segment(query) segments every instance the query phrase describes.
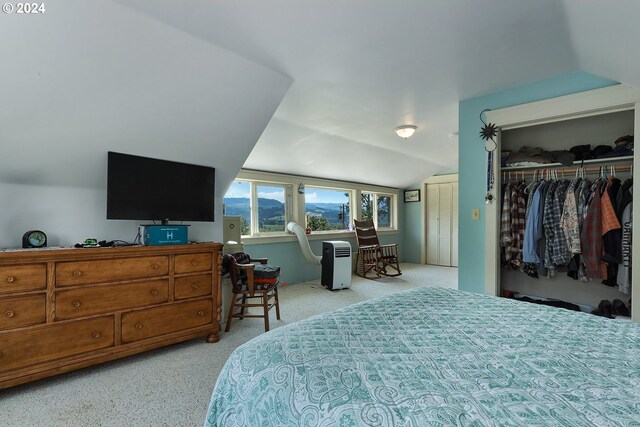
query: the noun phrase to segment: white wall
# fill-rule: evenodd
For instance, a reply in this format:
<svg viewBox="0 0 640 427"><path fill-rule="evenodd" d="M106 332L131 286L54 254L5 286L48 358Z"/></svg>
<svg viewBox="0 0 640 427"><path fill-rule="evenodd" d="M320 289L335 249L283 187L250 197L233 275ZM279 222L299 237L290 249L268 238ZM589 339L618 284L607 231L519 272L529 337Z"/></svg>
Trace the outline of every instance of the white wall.
<svg viewBox="0 0 640 427"><path fill-rule="evenodd" d="M0 247L7 248L21 247L23 232L36 229L46 232L48 239L48 246L69 246L88 238L96 238L100 240L113 240L118 239L132 242L135 238L140 221L106 220L106 190L66 187L55 187L0 183L0 192L2 199L0 210ZM222 199L216 200L216 223L193 222L189 228L189 236L190 240L222 241Z"/></svg>
<svg viewBox="0 0 640 427"><path fill-rule="evenodd" d="M106 221L106 152L111 151L208 166L216 168L216 223L193 223L189 237L200 240L222 240L222 198L270 120L292 82L291 78L114 2L106 0L68 0L47 6L47 13L37 16L3 15L0 27L0 56L2 60L0 87L0 247L20 247L23 232L37 227L49 235L51 245L68 245L85 238L133 240L138 221Z"/></svg>

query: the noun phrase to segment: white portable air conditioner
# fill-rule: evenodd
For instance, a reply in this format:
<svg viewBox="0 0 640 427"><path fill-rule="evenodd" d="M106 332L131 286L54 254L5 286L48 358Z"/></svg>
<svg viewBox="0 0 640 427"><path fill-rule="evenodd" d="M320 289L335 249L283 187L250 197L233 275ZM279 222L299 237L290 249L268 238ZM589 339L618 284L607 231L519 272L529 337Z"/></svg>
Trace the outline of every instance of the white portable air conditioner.
<svg viewBox="0 0 640 427"><path fill-rule="evenodd" d="M321 284L331 290L342 289L350 287L351 283L352 256L350 242L342 241L323 241L323 250L321 262L322 267Z"/></svg>

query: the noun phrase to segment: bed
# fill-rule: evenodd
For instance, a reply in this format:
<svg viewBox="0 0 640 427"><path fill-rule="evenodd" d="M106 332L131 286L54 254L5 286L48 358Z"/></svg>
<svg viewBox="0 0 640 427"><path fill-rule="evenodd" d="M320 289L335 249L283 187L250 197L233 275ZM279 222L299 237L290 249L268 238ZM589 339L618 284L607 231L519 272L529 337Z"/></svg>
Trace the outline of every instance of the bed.
<svg viewBox="0 0 640 427"><path fill-rule="evenodd" d="M640 325L562 309L443 288L419 288L361 303L278 328L256 338L237 348L224 366L215 386L205 421L205 426L327 426L344 427L367 426L619 426L640 425Z"/></svg>

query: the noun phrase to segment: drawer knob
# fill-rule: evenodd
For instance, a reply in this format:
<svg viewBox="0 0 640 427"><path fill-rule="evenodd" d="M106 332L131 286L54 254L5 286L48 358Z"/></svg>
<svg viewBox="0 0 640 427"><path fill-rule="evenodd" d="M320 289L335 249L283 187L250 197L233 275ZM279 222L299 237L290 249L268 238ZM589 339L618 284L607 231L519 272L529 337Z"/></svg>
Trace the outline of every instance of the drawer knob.
<svg viewBox="0 0 640 427"><path fill-rule="evenodd" d="M194 267L195 266L198 264L198 261L196 260L192 260L191 263Z"/></svg>
<svg viewBox="0 0 640 427"><path fill-rule="evenodd" d="M11 283L13 283L15 281L15 277L13 276L9 276L6 278L6 282Z"/></svg>
<svg viewBox="0 0 640 427"><path fill-rule="evenodd" d="M73 306L76 307L76 308L81 306L81 302L78 300L74 300L72 303Z"/></svg>
<svg viewBox="0 0 640 427"><path fill-rule="evenodd" d="M204 317L204 311L199 311L197 312L198 316L203 317Z"/></svg>
<svg viewBox="0 0 640 427"><path fill-rule="evenodd" d="M192 283L191 288L194 290L198 289L198 284L196 283Z"/></svg>
<svg viewBox="0 0 640 427"><path fill-rule="evenodd" d="M73 273L74 276L78 277L82 276L82 271L78 270L75 270Z"/></svg>
<svg viewBox="0 0 640 427"><path fill-rule="evenodd" d="M152 294L150 295L154 295L152 296L158 295L159 291L156 289L151 289L150 293Z"/></svg>
<svg viewBox="0 0 640 427"><path fill-rule="evenodd" d="M97 339L101 337L101 333L97 331L95 331L95 333L94 331L92 335L93 337L93 338Z"/></svg>
<svg viewBox="0 0 640 427"><path fill-rule="evenodd" d="M10 310L5 312L5 316L8 318L10 318L14 317L15 313L12 311Z"/></svg>
<svg viewBox="0 0 640 427"><path fill-rule="evenodd" d="M135 326L135 328L139 330L143 328L143 325L141 323L137 323Z"/></svg>
<svg viewBox="0 0 640 427"><path fill-rule="evenodd" d="M151 268L155 270L159 269L159 265L157 264L152 264Z"/></svg>

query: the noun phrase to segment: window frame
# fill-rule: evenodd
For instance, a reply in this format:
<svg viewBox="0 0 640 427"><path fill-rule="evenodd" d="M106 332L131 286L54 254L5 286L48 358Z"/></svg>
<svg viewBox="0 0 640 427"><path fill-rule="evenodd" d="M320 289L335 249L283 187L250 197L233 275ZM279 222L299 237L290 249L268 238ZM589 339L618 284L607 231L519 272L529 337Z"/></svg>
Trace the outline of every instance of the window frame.
<svg viewBox="0 0 640 427"><path fill-rule="evenodd" d="M304 221L300 224L306 227L308 219L306 213L306 197L308 189L316 189L323 190L336 191L344 193L348 193L348 201L350 208L350 212L352 209L354 197L354 191L351 189L338 187L326 186L314 185L305 186L305 193L300 195L303 200L304 210ZM348 213L350 217L346 229L318 230L314 230L313 233L322 233L327 234L348 232L353 230L353 219L351 212Z"/></svg>
<svg viewBox="0 0 640 427"><path fill-rule="evenodd" d="M287 215L291 208L288 208L288 194L291 193L291 186L284 183L257 181L248 180L250 184L251 221L250 227L251 235L246 237L275 236L285 234L287 233L287 225L290 220L290 215ZM259 217L258 213L259 209L258 202L259 197L258 190L259 186L282 187L284 191L284 210L285 222L283 231L268 232L259 230Z"/></svg>
<svg viewBox="0 0 640 427"><path fill-rule="evenodd" d="M372 206L373 220L374 224L377 230L394 230L398 229L396 220L397 216L398 199L396 194L385 192L365 191L361 192L360 202L359 206L360 208L359 216L362 217L362 194L371 194L373 197L373 208ZM389 217L389 227L380 227L378 220L378 197L389 197L390 201L391 211Z"/></svg>
<svg viewBox="0 0 640 427"><path fill-rule="evenodd" d="M242 169L231 183L238 181L249 183L251 196L250 200L251 206L250 235L242 235L242 242L246 244L253 244L287 242L296 240L295 236L287 230L283 232L257 232L257 187L261 185L274 186L281 186L285 188L285 213L286 223L293 221L306 228L305 207L305 195L307 187L314 188L340 191L349 193L350 212L349 225L346 230L332 230L314 231L308 236L309 240L317 240L355 238L355 233L353 229L353 219L362 220L361 193L370 193L375 195L375 223L377 229L377 197L381 195L390 196L392 209L390 217L390 227L383 227L378 230L380 234L399 234L399 204L401 189L319 178Z"/></svg>

